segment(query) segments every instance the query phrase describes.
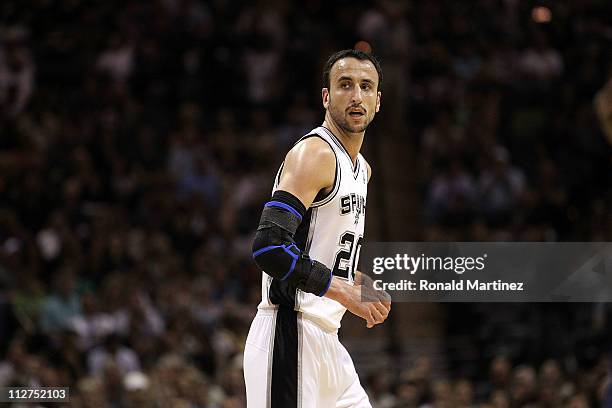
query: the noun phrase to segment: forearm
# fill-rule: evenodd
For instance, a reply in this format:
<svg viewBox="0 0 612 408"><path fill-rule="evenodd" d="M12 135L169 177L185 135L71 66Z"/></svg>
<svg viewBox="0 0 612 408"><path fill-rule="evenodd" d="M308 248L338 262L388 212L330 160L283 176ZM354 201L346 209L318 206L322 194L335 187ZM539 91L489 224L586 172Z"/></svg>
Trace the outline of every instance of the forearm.
<svg viewBox="0 0 612 408"><path fill-rule="evenodd" d="M359 302L366 302L379 301L381 296L386 302L388 295L382 290L380 294L372 290L372 279L368 276L360 272L356 272L354 285L341 278L333 277L329 288L324 296L337 301L348 308L350 303Z"/></svg>
<svg viewBox="0 0 612 408"><path fill-rule="evenodd" d="M347 288L349 285L347 282L337 277L332 277L332 281L328 290L323 297L326 297L336 301L341 304L345 305L348 297Z"/></svg>
<svg viewBox="0 0 612 408"><path fill-rule="evenodd" d="M365 279L368 278L366 274L365 276L362 272L356 270L355 275L354 284L357 286L363 285L366 281Z"/></svg>

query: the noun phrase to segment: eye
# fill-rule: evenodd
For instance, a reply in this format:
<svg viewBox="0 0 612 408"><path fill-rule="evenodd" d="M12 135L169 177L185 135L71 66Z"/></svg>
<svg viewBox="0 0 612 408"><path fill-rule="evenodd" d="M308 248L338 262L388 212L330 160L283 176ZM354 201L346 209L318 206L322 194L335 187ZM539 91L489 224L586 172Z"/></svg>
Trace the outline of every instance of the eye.
<svg viewBox="0 0 612 408"><path fill-rule="evenodd" d="M368 91L372 89L372 85L368 83L365 83L361 85L361 89L365 91Z"/></svg>
<svg viewBox="0 0 612 408"><path fill-rule="evenodd" d="M348 81L345 81L340 84L341 88L345 89L349 89L351 85Z"/></svg>

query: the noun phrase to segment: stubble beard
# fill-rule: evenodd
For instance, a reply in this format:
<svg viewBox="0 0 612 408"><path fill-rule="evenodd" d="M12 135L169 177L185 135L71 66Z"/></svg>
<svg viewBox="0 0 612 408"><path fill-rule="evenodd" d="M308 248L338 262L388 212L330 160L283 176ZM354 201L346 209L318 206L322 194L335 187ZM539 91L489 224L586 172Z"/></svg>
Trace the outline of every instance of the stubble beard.
<svg viewBox="0 0 612 408"><path fill-rule="evenodd" d="M372 118L368 118L365 114L365 122L360 125L351 125L348 121L346 117L346 112L338 109L333 105L330 98L329 106L328 110L332 119L339 128L348 133L360 133L365 131L371 122Z"/></svg>

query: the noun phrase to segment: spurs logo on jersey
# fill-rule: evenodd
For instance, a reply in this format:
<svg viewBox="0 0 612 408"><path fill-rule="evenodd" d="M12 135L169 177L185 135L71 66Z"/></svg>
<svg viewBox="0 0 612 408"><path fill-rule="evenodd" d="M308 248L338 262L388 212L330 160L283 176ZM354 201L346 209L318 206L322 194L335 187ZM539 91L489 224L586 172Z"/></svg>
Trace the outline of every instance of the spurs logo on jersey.
<svg viewBox="0 0 612 408"><path fill-rule="evenodd" d="M359 195L352 192L351 194L340 197L341 211L340 210L341 215L354 214L354 221L356 225L359 220L360 216L365 216L365 197Z"/></svg>
<svg viewBox="0 0 612 408"><path fill-rule="evenodd" d="M318 127L302 138L298 142L310 137L319 137L328 143L336 157L336 168L334 185L331 191L324 195L319 193L304 216L295 236L296 245L308 253L311 258L321 262L331 269L334 275L352 282L357 265L364 232L367 191L367 168L364 158L359 154L355 166L341 142L326 128ZM346 310L340 303L330 299L303 292L287 283L275 279L263 273L262 282L262 300L258 308L263 309L274 308L281 303L303 313L323 326L332 330L339 328L341 319ZM273 190L276 190L283 168L282 164L276 176Z"/></svg>

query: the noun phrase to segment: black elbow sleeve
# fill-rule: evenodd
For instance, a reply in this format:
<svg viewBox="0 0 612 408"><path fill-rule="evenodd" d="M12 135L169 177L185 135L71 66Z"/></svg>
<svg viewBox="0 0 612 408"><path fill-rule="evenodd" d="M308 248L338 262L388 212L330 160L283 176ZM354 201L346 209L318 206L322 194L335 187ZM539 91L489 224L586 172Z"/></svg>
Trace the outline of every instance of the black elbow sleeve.
<svg viewBox="0 0 612 408"><path fill-rule="evenodd" d="M301 253L295 244L289 240L283 239L281 230L275 226L257 230L253 244L253 257L258 266L265 272L277 279L284 280L288 278L294 271Z"/></svg>
<svg viewBox="0 0 612 408"><path fill-rule="evenodd" d="M305 208L298 198L285 191L276 191L271 201L265 204L253 244L253 257L258 266L266 273L276 279L283 280L288 280L296 285L301 290L321 296L327 291L331 282L331 270L321 263L310 259L308 254L302 252L295 243L294 236L297 229L305 212Z"/></svg>

